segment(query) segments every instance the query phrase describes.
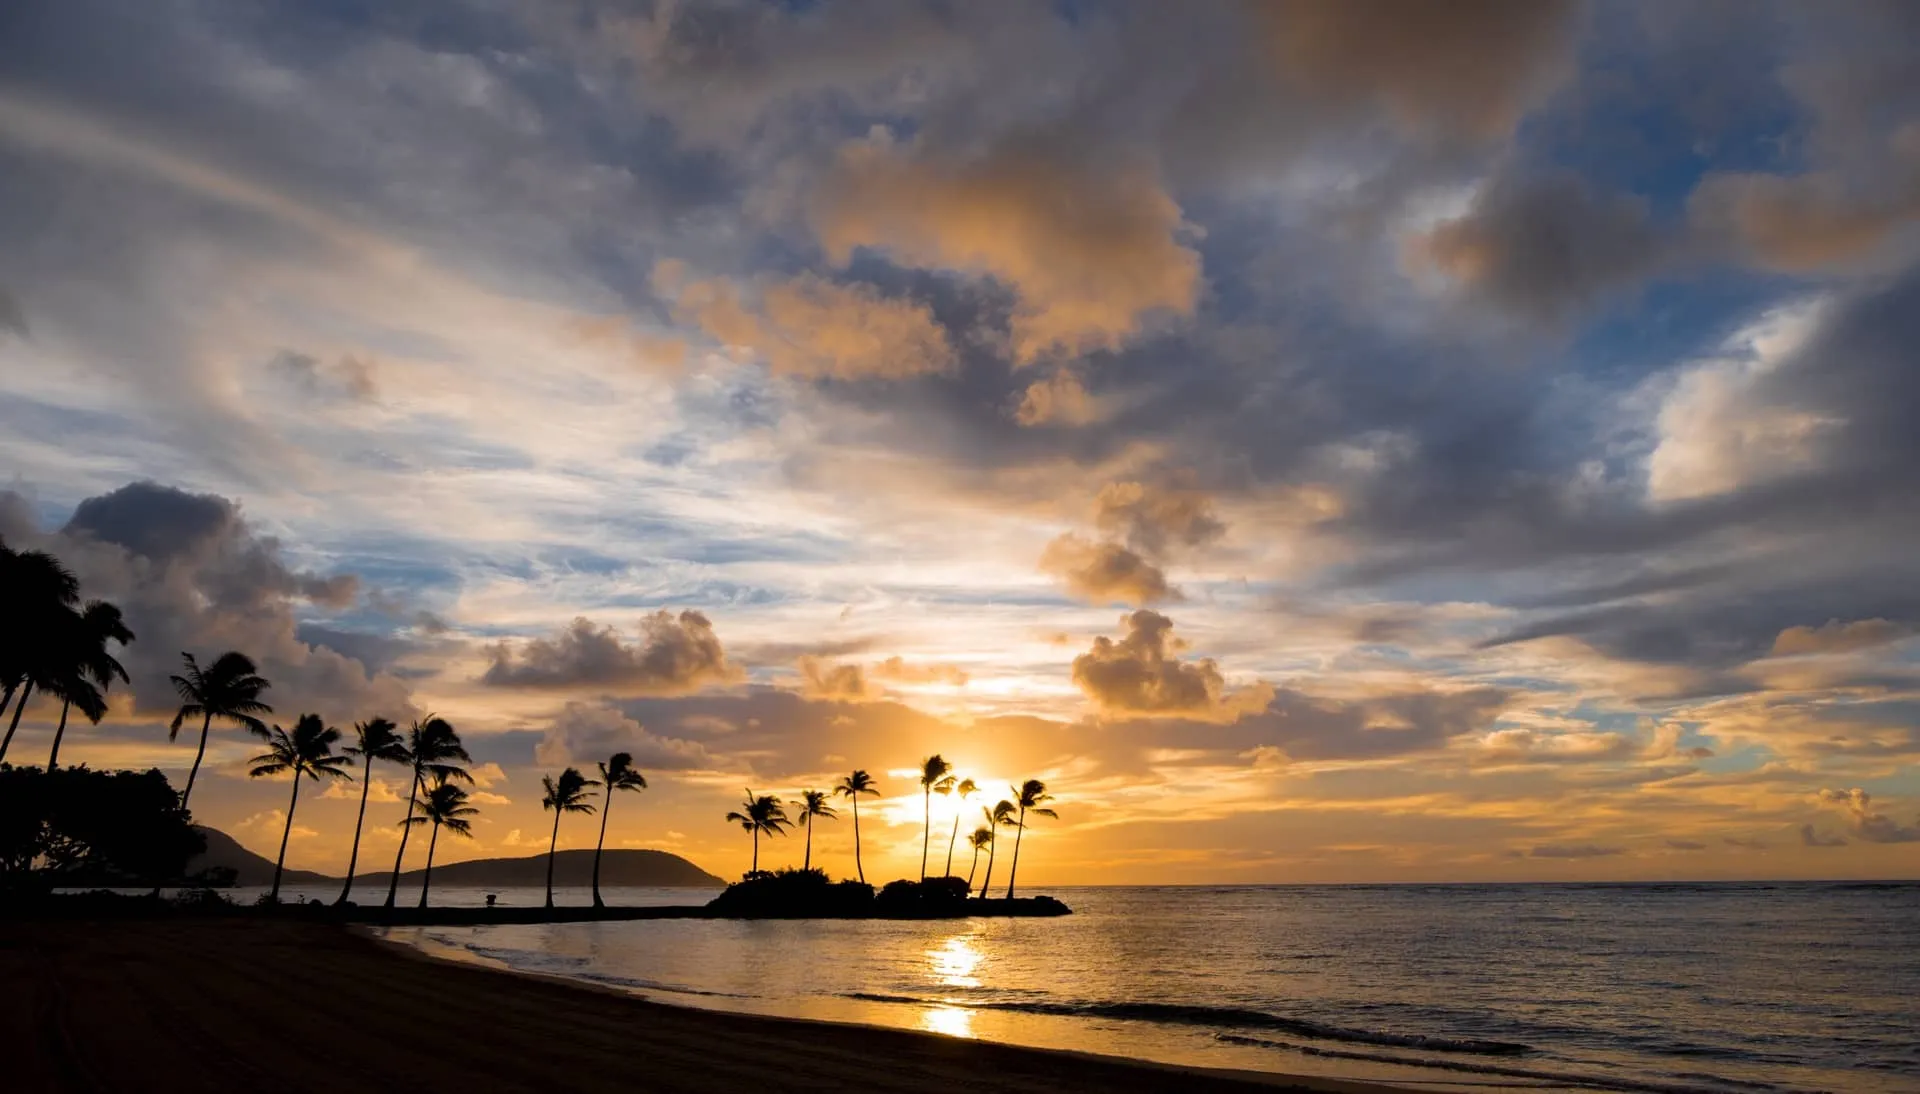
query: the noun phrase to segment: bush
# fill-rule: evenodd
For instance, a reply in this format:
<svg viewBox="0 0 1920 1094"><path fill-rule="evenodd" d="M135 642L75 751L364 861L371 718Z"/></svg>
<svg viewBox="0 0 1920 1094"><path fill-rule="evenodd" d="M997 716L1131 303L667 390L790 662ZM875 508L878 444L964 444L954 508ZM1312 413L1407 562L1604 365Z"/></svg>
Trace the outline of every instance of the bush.
<svg viewBox="0 0 1920 1094"><path fill-rule="evenodd" d="M965 878L941 877L921 881L901 880L888 883L880 892L877 903L882 914L895 915L930 915L953 914L964 911L970 890Z"/></svg>
<svg viewBox="0 0 1920 1094"><path fill-rule="evenodd" d="M205 838L191 826L189 813L179 806L175 792L160 771L92 771L81 765L49 772L33 767L0 766L0 887L37 889L103 885L157 885L179 879L189 858L205 850Z"/></svg>
<svg viewBox="0 0 1920 1094"><path fill-rule="evenodd" d="M783 869L772 873L758 872L730 886L706 906L718 915L760 918L839 916L860 916L871 914L874 898L871 886L855 881L832 882L823 870L801 870Z"/></svg>

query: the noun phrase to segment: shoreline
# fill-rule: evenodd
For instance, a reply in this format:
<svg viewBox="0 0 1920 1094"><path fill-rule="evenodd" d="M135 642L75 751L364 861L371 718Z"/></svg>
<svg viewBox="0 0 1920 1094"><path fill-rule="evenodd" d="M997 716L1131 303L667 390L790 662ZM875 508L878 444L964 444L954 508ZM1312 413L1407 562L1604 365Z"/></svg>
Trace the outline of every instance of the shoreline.
<svg viewBox="0 0 1920 1094"><path fill-rule="evenodd" d="M698 1009L650 1000L610 987L443 958L355 927L280 919L14 921L0 942L0 978L15 986L0 999L0 1042L21 1090L418 1090L423 1083L445 1085L455 1076L483 1090L727 1090L778 1084L783 1090L916 1091L945 1087L1011 1092L1068 1090L1155 1091L1176 1083L1189 1094L1290 1090L1323 1094L1404 1094L1405 1086L1175 1065L1119 1057L1008 1045L877 1026ZM324 1059L301 1054L302 1046L328 1046ZM299 1030L290 1058L280 1031Z"/></svg>

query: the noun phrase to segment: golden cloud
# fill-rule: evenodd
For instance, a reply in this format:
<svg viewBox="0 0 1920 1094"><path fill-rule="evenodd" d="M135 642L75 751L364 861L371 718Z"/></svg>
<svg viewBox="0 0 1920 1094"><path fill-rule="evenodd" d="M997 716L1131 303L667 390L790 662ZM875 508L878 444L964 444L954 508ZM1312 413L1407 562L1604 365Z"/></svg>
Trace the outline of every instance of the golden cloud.
<svg viewBox="0 0 1920 1094"><path fill-rule="evenodd" d="M1056 577L1071 594L1090 603L1101 604L1119 603L1137 606L1181 599L1179 592L1171 586L1160 569L1123 545L1114 542L1090 540L1072 533L1066 533L1051 541L1044 550L1039 561L1040 570Z"/></svg>
<svg viewBox="0 0 1920 1094"><path fill-rule="evenodd" d="M1785 629L1776 637L1771 651L1774 656L1794 656L1851 652L1899 641L1912 633L1909 627L1883 619L1876 618L1849 622L1833 620L1819 627L1797 626Z"/></svg>
<svg viewBox="0 0 1920 1094"><path fill-rule="evenodd" d="M1121 618L1127 634L1117 642L1104 636L1096 637L1090 650L1073 660L1073 682L1104 712L1132 716L1165 716L1228 722L1266 707L1275 693L1265 682L1231 691L1213 658L1184 662L1176 656L1185 644L1172 635L1173 622L1165 615L1142 609Z"/></svg>
<svg viewBox="0 0 1920 1094"><path fill-rule="evenodd" d="M813 198L810 221L831 260L844 266L858 247L877 249L906 264L991 275L1015 289L1018 299L1011 323L1016 360L1028 363L1054 351L1070 354L1116 348L1139 332L1144 318L1153 312L1192 313L1201 287L1201 257L1179 239L1192 230L1153 172L1139 166L1080 167L1026 148L1004 147L971 161L937 160L882 137L848 144Z"/></svg>
<svg viewBox="0 0 1920 1094"><path fill-rule="evenodd" d="M1062 369L1032 383L1026 388L1014 413L1015 420L1025 426L1055 425L1071 427L1091 424L1104 418L1104 410L1088 391L1079 375L1070 370Z"/></svg>

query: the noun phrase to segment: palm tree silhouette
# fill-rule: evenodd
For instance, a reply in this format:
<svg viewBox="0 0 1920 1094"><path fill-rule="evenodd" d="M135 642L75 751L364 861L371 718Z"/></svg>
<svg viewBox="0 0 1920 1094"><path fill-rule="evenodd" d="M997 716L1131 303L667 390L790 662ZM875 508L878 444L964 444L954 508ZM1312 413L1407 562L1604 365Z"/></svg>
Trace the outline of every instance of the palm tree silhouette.
<svg viewBox="0 0 1920 1094"><path fill-rule="evenodd" d="M972 892L973 882L978 866L978 858L980 851L983 847L990 847L994 840L994 833L992 828L982 826L976 829L969 835L969 842L972 849L972 862L970 866L968 881L968 893Z"/></svg>
<svg viewBox="0 0 1920 1094"><path fill-rule="evenodd" d="M317 714L301 714L291 735L277 724L272 727L268 737L268 751L249 761L255 765L249 772L250 777L263 777L291 771L293 775L293 786L269 899L277 903L286 852L303 775L315 781L325 778L354 778L341 766L351 762L350 756L333 753L333 746L342 738L339 730L325 725Z"/></svg>
<svg viewBox="0 0 1920 1094"><path fill-rule="evenodd" d="M755 795L748 787L741 811L728 812L725 819L738 824L753 836L753 856L749 877L758 874L758 839L763 832L771 836L781 835L791 823L785 813L784 807L775 795Z"/></svg>
<svg viewBox="0 0 1920 1094"><path fill-rule="evenodd" d="M1057 819L1058 815L1053 809L1043 807L1043 803L1052 800L1043 781L1036 779L1028 779L1016 788L1009 787L1015 795L1015 802L1019 810L1019 819L1015 822L1016 838L1013 861L1010 869L1007 899L1013 899L1020 847L1025 825L1025 817L1029 811L1039 816Z"/></svg>
<svg viewBox="0 0 1920 1094"><path fill-rule="evenodd" d="M983 806L983 812L990 830L996 832L996 838L988 844L989 858L987 872L981 886L981 898L986 899L990 891L997 843L997 829L1014 824L1013 818L1015 807L1012 801L1003 799L990 809Z"/></svg>
<svg viewBox="0 0 1920 1094"><path fill-rule="evenodd" d="M348 902L354 882L365 811L371 784L371 765L375 760L404 764L412 763L412 756L394 723L382 716L355 724L356 743L345 750L346 755L363 757L364 767L362 779L363 791L356 822L349 864L342 892L335 903L344 904Z"/></svg>
<svg viewBox="0 0 1920 1094"><path fill-rule="evenodd" d="M124 646L132 642L135 636L124 624L121 612L115 605L102 601L90 601L79 614L67 621L67 649L62 652L61 659L65 666L58 691L62 699L62 710L49 755L48 772L57 768L58 756L71 707L78 706L91 723L97 724L105 712L104 694L116 677L124 683L130 680L124 668L108 651L107 642L112 641Z"/></svg>
<svg viewBox="0 0 1920 1094"><path fill-rule="evenodd" d="M592 889L593 907L604 907L599 887L601 857L607 823L614 792L618 790L637 792L648 788L643 774L633 767L631 754L624 752L614 754L609 760L598 764L601 780L606 789L601 812L602 821L593 864Z"/></svg>
<svg viewBox="0 0 1920 1094"><path fill-rule="evenodd" d="M803 870L810 870L812 828L814 818L836 819L838 813L829 805L830 798L827 792L812 789L802 790L802 797L790 803L800 807L801 823L806 827L806 849L803 864Z"/></svg>
<svg viewBox="0 0 1920 1094"><path fill-rule="evenodd" d="M8 591L6 626L0 640L0 676L5 682L4 697L0 697L0 714L19 693L4 739L0 739L0 762L4 760L32 692L58 664L50 658L46 635L60 631L65 620L71 617L79 596L79 580L53 555L40 551L17 552L0 544L0 587Z"/></svg>
<svg viewBox="0 0 1920 1094"><path fill-rule="evenodd" d="M434 782L421 802L421 816L407 818L402 824L408 826L431 823L432 831L423 878L423 886L418 907L423 909L428 906L431 872L438 833L443 827L463 837L471 838L471 822L465 818L478 814L478 808L469 804L467 792L454 784L451 776L441 773L435 775Z"/></svg>
<svg viewBox="0 0 1920 1094"><path fill-rule="evenodd" d="M240 652L230 651L222 654L203 671L191 653L182 653L185 675L172 675L170 679L182 702L169 728L171 740L175 739L183 723L195 715L203 718L198 749L181 800L181 808L186 808L205 753L211 722L216 718L234 722L258 736L270 739L265 724L256 716L273 712L271 706L259 700L259 695L270 687L270 683L260 676L253 661Z"/></svg>
<svg viewBox="0 0 1920 1094"><path fill-rule="evenodd" d="M834 789L835 795L848 797L852 801L854 826L856 841L856 868L859 879L864 885L864 871L861 859L861 843L858 808L858 798L862 795L876 796L880 793L875 787L873 778L864 770L856 770L843 779Z"/></svg>
<svg viewBox="0 0 1920 1094"><path fill-rule="evenodd" d="M587 779L575 768L567 767L556 780L553 776L543 776L544 796L542 800L543 809L552 809L555 815L551 839L546 884L546 908L554 907L552 892L554 861L557 850L557 833L561 815L566 812L594 813L595 808L588 800L587 788L599 786L599 782Z"/></svg>
<svg viewBox="0 0 1920 1094"><path fill-rule="evenodd" d="M923 856L920 880L924 882L927 875L926 866L930 841L930 805L931 793L937 789L945 795L952 786L951 765L938 754L934 754L923 761L920 772L920 783L923 788L924 810Z"/></svg>
<svg viewBox="0 0 1920 1094"><path fill-rule="evenodd" d="M424 718L414 720L408 731L406 750L411 758L407 820L403 822L401 839L384 907L393 908L414 812L420 791L425 788L427 775L432 775L436 783L453 780L472 782L472 775L461 765L472 762L452 724L434 714L428 714Z"/></svg>
<svg viewBox="0 0 1920 1094"><path fill-rule="evenodd" d="M952 788L952 792L962 804L976 792L977 788L973 780L969 778L962 780ZM959 819L959 807L958 805L953 819L945 870L943 876L951 876L952 857L956 839Z"/></svg>

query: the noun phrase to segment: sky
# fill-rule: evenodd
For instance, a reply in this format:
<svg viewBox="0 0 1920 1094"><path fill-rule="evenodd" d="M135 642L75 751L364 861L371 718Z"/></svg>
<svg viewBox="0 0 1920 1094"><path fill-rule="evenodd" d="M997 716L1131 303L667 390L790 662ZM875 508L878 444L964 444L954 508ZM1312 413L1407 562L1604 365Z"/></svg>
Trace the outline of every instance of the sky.
<svg viewBox="0 0 1920 1094"><path fill-rule="evenodd" d="M917 763L939 751L987 792L934 803L934 858L1015 780L1043 778L1061 815L1026 830L1020 879L1037 884L1915 877L1920 850L1920 10L1907 3L1244 2L591 2L587 0L20 0L0 12L0 538L59 554L137 633L106 721L70 732L62 760L186 772L193 735L168 740L179 653L247 652L272 681L273 720L447 717L478 764L476 838L441 842L444 860L545 850L539 776L629 750L651 786L614 804L607 845L664 848L724 875L747 867L748 837L722 818L747 790L790 798L864 767L885 792L860 806L869 880L913 874L923 838ZM195 817L271 854L288 786L245 776L258 741L216 728ZM302 791L289 865L344 867L358 787ZM365 858L392 854L406 777L376 769ZM33 704L9 760L42 763L57 706ZM820 825L815 863L852 872L846 817ZM566 816L560 846L592 846L596 820ZM794 836L762 848L765 866L801 858Z"/></svg>

